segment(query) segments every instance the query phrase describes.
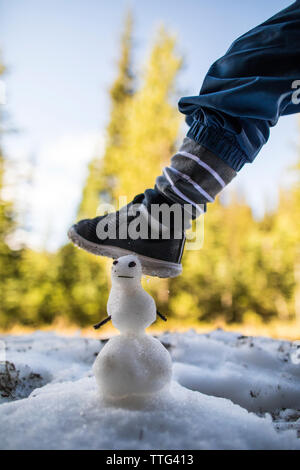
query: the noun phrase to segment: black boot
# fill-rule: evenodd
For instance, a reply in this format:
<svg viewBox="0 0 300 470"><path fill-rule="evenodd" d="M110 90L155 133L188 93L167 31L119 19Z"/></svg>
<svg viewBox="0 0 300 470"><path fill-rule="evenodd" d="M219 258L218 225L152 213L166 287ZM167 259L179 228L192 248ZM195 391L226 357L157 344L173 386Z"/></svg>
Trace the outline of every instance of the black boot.
<svg viewBox="0 0 300 470"><path fill-rule="evenodd" d="M93 254L116 258L132 253L137 254L141 262L144 274L165 278L178 276L182 271L181 259L185 242L185 232L182 224L178 229L174 230L174 224L167 230L161 230L162 226L160 222L149 216L152 204L164 204L170 206L175 204L156 190L146 190L144 194L137 195L131 203L116 212L90 219L81 220L69 229L68 236L75 245ZM130 227L137 228L144 220L144 225L141 236L136 237L136 230L133 237ZM181 211L181 205L177 204ZM148 223L151 218L152 222Z"/></svg>

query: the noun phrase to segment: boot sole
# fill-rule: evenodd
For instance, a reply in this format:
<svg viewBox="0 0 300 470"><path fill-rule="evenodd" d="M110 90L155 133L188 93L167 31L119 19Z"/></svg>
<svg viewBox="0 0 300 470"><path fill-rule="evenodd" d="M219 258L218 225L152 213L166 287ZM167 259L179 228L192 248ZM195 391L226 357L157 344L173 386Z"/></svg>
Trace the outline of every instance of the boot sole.
<svg viewBox="0 0 300 470"><path fill-rule="evenodd" d="M142 265L142 270L143 274L161 278L171 278L176 277L182 273L182 265L180 264L160 260L142 255L126 249L114 246L104 245L100 245L87 240L78 234L73 225L68 232L68 236L72 243L79 248L95 255L109 257L115 259L129 254L133 254L137 255Z"/></svg>

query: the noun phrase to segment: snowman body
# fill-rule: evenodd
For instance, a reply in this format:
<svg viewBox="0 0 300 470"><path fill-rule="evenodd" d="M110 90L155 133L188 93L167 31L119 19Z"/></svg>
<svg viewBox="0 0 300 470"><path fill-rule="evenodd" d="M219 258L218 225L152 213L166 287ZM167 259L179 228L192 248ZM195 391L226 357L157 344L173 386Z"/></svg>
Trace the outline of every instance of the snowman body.
<svg viewBox="0 0 300 470"><path fill-rule="evenodd" d="M154 300L142 287L140 282L141 276L141 266L136 256L128 255L115 261L112 268L112 287L107 306L107 310L115 327L119 329L120 335L111 338L99 353L93 366L93 371L99 388L103 396L109 398L121 398L131 396L144 396L153 394L168 386L171 380L172 372L172 362L169 353L159 341L145 333L145 329L156 320L156 308Z"/></svg>

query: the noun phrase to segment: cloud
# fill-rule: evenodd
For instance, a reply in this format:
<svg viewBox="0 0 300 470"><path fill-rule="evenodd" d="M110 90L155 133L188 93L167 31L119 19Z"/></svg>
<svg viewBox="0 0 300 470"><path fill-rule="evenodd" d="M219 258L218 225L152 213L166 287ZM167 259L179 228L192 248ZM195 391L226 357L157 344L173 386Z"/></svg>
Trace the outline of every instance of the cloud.
<svg viewBox="0 0 300 470"><path fill-rule="evenodd" d="M33 179L33 184L29 192L27 202L30 208L30 228L26 242L37 249L46 244L47 249L55 249L65 241L67 228L72 221L79 203L83 186L87 173L87 166L90 160L97 155L100 159L103 152L104 139L96 132L64 135L53 141L42 146L38 151Z"/></svg>

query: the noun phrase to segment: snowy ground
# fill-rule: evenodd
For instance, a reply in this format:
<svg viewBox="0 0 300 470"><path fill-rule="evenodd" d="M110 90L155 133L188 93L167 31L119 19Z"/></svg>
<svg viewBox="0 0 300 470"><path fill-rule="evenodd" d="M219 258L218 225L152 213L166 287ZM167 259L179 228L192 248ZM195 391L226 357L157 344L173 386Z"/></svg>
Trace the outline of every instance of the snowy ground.
<svg viewBox="0 0 300 470"><path fill-rule="evenodd" d="M142 403L125 402L120 406L104 403L97 393L96 384L90 368L105 342L81 337L63 337L50 333L39 332L30 335L0 337L5 346L6 362L0 357L0 422L0 449L300 449L300 364L295 347L289 342L260 338L243 337L238 334L216 330L203 336L192 331L185 333L166 333L159 338L169 351L173 360L173 381L171 389L152 400Z"/></svg>

